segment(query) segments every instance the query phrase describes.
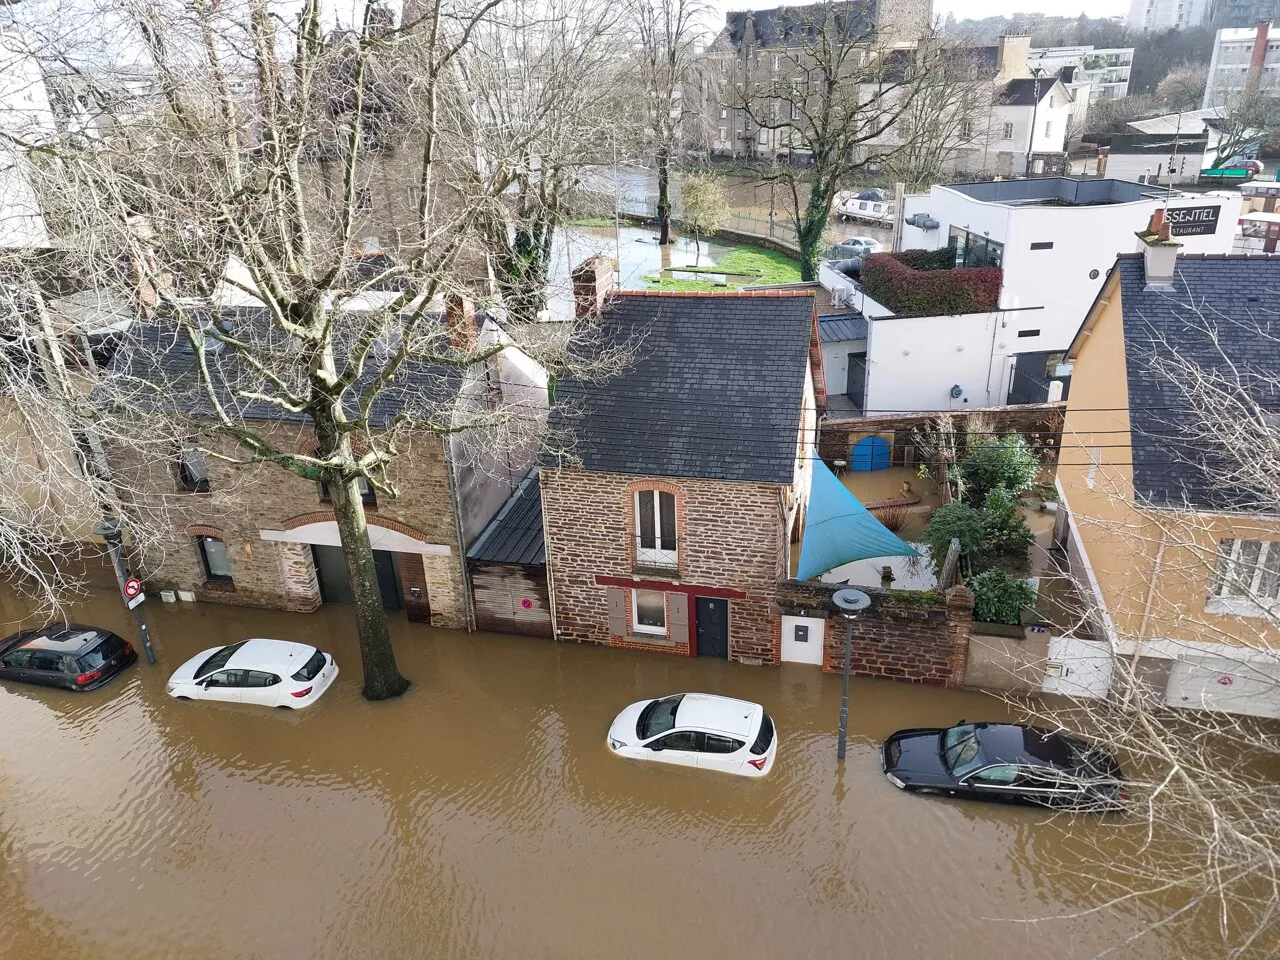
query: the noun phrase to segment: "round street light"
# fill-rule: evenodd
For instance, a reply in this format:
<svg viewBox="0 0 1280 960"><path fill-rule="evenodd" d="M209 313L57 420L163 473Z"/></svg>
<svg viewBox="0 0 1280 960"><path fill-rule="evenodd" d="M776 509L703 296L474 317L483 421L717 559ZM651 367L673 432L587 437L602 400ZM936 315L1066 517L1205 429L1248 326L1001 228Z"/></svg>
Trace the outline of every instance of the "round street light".
<svg viewBox="0 0 1280 960"><path fill-rule="evenodd" d="M832 599L846 621L843 670L843 691L840 711L837 759L843 760L846 754L848 715L848 704L852 631L853 620L863 611L870 607L871 599L865 592L856 589L844 588L835 592Z"/></svg>

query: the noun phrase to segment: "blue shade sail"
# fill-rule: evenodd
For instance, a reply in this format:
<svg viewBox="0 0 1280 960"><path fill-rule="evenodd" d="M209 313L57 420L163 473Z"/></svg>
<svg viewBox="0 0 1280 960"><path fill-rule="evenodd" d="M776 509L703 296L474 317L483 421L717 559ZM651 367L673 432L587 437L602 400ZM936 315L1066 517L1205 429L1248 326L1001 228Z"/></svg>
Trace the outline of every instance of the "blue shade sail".
<svg viewBox="0 0 1280 960"><path fill-rule="evenodd" d="M845 488L814 452L813 457L813 476L808 513L803 536L797 577L801 580L813 579L835 568L854 561L889 556L920 556L917 551L889 530L867 510L849 490Z"/></svg>

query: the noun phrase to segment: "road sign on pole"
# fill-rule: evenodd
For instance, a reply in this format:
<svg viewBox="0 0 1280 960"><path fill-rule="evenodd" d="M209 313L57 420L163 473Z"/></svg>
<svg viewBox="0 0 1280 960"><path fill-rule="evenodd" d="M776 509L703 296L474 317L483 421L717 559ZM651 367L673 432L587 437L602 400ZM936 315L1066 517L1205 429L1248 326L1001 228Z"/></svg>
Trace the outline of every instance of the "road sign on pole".
<svg viewBox="0 0 1280 960"><path fill-rule="evenodd" d="M142 592L142 586L139 580L131 577L124 582L123 587L123 592L126 599L132 600L140 596Z"/></svg>

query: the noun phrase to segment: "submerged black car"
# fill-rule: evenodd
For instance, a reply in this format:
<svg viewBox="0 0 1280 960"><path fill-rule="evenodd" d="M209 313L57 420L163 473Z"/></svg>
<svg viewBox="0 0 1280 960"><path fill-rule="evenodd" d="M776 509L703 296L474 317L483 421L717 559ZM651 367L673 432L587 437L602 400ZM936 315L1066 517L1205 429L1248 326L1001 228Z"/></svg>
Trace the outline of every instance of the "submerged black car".
<svg viewBox="0 0 1280 960"><path fill-rule="evenodd" d="M117 635L103 628L57 622L35 630L26 630L0 641L0 679L12 680L79 691L93 690L107 683L137 659L137 654L129 643Z"/></svg>
<svg viewBox="0 0 1280 960"><path fill-rule="evenodd" d="M1083 740L1058 732L1020 725L991 723L962 723L948 729L928 728L901 730L890 736L883 746L882 765L887 778L896 786L909 792L938 793L1002 802L1098 809L1118 809L1127 801L1119 765L1111 755Z"/></svg>

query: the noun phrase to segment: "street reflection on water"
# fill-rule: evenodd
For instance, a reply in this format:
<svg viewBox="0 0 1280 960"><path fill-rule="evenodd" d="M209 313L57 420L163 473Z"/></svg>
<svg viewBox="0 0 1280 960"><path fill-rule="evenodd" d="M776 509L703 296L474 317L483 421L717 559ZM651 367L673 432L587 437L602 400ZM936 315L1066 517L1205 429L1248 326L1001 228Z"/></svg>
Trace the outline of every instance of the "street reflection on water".
<svg viewBox="0 0 1280 960"><path fill-rule="evenodd" d="M1106 875L1094 846L1137 841L1120 820L1052 820L1035 810L903 796L880 773L877 744L895 728L1008 716L1000 702L982 695L855 679L847 767L838 772L834 757L840 680L805 666L770 669L555 644L551 641L434 631L392 615L399 664L415 685L402 700L373 704L362 701L350 609L331 606L309 617L204 604L164 605L148 601L161 664L140 663L101 691L82 695L12 685L0 689L0 957L11 958L537 958L1001 958L1033 954L1040 960L1091 957L1155 917L1128 907L1064 920L1104 898L1091 877ZM615 711L634 700L683 690L729 694L764 702L780 729L780 756L772 775L761 781L614 758L604 736ZM263 635L314 643L335 654L344 672L317 707L299 712L170 700L163 691L168 672L201 648ZM1207 956L1213 929L1177 929L1178 952L1157 935L1113 955L1125 957ZM133 635L116 595L106 592L72 609L72 617ZM8 633L22 606L5 594L0 609Z"/></svg>

